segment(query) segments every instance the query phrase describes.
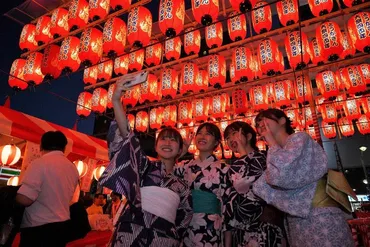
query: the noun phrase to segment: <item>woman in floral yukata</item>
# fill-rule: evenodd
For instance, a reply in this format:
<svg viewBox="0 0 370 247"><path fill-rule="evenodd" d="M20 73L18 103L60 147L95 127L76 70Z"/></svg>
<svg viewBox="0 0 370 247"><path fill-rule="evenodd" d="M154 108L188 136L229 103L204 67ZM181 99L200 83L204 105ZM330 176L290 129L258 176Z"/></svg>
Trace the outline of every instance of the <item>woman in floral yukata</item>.
<svg viewBox="0 0 370 247"><path fill-rule="evenodd" d="M256 143L256 133L250 125L244 122L236 121L226 127L224 134L224 138L231 149L234 153L238 153L240 156L230 167L227 174L227 180L231 185L226 190L224 196L224 227L226 228L225 241L225 247L233 246L238 247L250 246L261 247L278 247L282 246L284 238L282 229L278 226L283 226L283 218L281 212L279 217L279 211L271 206L266 206L266 203L252 192L251 188L253 184L263 173L266 168L266 159L265 154L259 152Z"/></svg>
<svg viewBox="0 0 370 247"><path fill-rule="evenodd" d="M169 128L163 129L159 134L156 140L155 147L159 157L159 161L150 161L140 148L139 140L134 133L129 131L126 115L120 100L122 92L127 89L124 84L118 83L113 96L113 103L116 122L111 125L108 136L110 140L109 151L113 153L111 162L100 179L100 184L111 189L116 192L124 195L128 202L128 207L117 212L115 228L110 246L135 247L179 247L192 217L191 200L191 192L186 182L172 173L175 162L181 152L183 141L181 136L177 130Z"/></svg>
<svg viewBox="0 0 370 247"><path fill-rule="evenodd" d="M337 202L326 194L326 173L328 172L326 155L322 147L317 143L305 132L294 133L289 119L282 110L275 109L269 109L259 113L255 120L257 130L267 143L269 147L267 158L267 167L263 175L253 184L253 192L258 196L287 214L285 225L288 236L290 247L304 247L308 246L317 247L329 246L336 247L350 247L354 246L350 230L344 213Z"/></svg>
<svg viewBox="0 0 370 247"><path fill-rule="evenodd" d="M218 127L211 123L203 123L198 128L195 137L195 144L199 152L199 157L184 163L175 168L175 174L185 179L192 190L193 208L194 214L184 240L184 245L188 247L214 247L223 246L222 229L222 196L225 189L225 177L227 170L227 166L216 158L213 153L221 142L221 133Z"/></svg>

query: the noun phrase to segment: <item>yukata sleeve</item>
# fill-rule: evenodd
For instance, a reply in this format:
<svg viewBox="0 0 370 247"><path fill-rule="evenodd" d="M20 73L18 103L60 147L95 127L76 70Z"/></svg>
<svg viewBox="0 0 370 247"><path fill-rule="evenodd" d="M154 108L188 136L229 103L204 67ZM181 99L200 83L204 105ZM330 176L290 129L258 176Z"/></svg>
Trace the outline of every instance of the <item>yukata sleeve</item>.
<svg viewBox="0 0 370 247"><path fill-rule="evenodd" d="M266 181L269 185L277 187L281 189L294 189L301 188L318 180L327 172L327 158L323 149L305 132L300 132L290 136L287 143L283 149L277 145L272 147L268 150L267 163L267 167L265 174Z"/></svg>
<svg viewBox="0 0 370 247"><path fill-rule="evenodd" d="M176 163L175 168L174 166L173 174L182 179L185 179L186 167L186 165L188 161L183 160L183 161Z"/></svg>
<svg viewBox="0 0 370 247"><path fill-rule="evenodd" d="M185 235L187 229L191 221L193 215L192 202L191 190L188 188L184 190L184 191L181 195L179 207L177 211L176 222L176 229L180 239L183 239Z"/></svg>
<svg viewBox="0 0 370 247"><path fill-rule="evenodd" d="M113 137L114 145L113 144L114 150L109 151L115 152L108 166L101 177L99 183L104 186L116 192L124 195L130 203L137 205L141 203L140 188L140 182L143 178L144 175L150 164L150 161L141 149L139 141L133 132L131 132L125 137L121 137L119 131L115 131L115 136ZM111 150L112 145L109 146Z"/></svg>
<svg viewBox="0 0 370 247"><path fill-rule="evenodd" d="M231 185L228 181L228 176L229 167L227 164L223 163L222 162L219 170L220 178L220 182L219 189L217 195L221 203L221 210L222 224L221 229L223 230L227 230L227 222L228 224L230 218L226 218L226 220L224 214L226 211L226 207L225 203L228 199L227 190Z"/></svg>
<svg viewBox="0 0 370 247"><path fill-rule="evenodd" d="M232 182L231 177L233 172L232 168L230 168L224 177L225 182L224 180L225 187L224 192L222 195L222 207L223 227L223 231L230 231L233 229L230 224L230 222L232 219L234 215L233 207L233 203L237 195L237 193L232 185Z"/></svg>

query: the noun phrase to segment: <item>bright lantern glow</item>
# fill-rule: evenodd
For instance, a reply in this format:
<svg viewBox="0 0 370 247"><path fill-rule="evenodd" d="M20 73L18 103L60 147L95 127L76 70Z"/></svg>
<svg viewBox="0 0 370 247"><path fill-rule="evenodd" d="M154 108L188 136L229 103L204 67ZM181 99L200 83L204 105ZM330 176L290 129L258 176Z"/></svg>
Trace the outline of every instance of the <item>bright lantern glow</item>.
<svg viewBox="0 0 370 247"><path fill-rule="evenodd" d="M96 168L95 169L93 173L94 178L97 180L99 180L101 176L105 170L105 167L104 166L100 166Z"/></svg>
<svg viewBox="0 0 370 247"><path fill-rule="evenodd" d="M365 146L361 146L359 149L363 152L367 150L367 147Z"/></svg>
<svg viewBox="0 0 370 247"><path fill-rule="evenodd" d="M14 177L10 177L7 182L7 185L10 186L18 186L19 184L19 177L17 176L12 176Z"/></svg>
<svg viewBox="0 0 370 247"><path fill-rule="evenodd" d="M87 164L81 160L77 160L73 162L75 164L78 171L79 175L80 178L86 175L88 168Z"/></svg>
<svg viewBox="0 0 370 247"><path fill-rule="evenodd" d="M364 184L368 184L368 182L365 178L363 181Z"/></svg>
<svg viewBox="0 0 370 247"><path fill-rule="evenodd" d="M21 156L21 152L19 148L17 146L13 145L7 145L0 147L0 154L1 159L0 161L2 165L10 166L16 164L19 160Z"/></svg>

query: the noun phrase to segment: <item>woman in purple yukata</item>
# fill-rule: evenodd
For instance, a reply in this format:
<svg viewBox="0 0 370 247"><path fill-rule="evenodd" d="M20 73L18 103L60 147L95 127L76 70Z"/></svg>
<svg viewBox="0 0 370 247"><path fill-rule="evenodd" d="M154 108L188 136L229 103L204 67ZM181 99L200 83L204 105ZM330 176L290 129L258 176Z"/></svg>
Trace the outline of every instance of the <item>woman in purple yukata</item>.
<svg viewBox="0 0 370 247"><path fill-rule="evenodd" d="M228 167L213 155L214 150L221 144L221 133L218 127L211 123L203 123L198 128L195 137L195 144L199 152L199 157L178 165L175 169L175 174L185 179L192 190L193 208L194 214L184 239L184 246L191 247L216 247L223 246L222 227L223 222L222 217L222 198L225 188L225 177Z"/></svg>
<svg viewBox="0 0 370 247"><path fill-rule="evenodd" d="M282 110L274 109L269 109L259 113L255 120L257 131L268 144L269 148L267 156L267 168L264 173L253 185L253 192L258 196L287 214L285 225L288 236L290 247L322 247L326 246L339 247L350 247L354 246L350 230L346 220L346 216L336 201L327 196L325 190L327 180L323 180L328 172L326 155L322 147L317 143L305 132L294 133L291 122ZM324 195L323 199L317 199Z"/></svg>
<svg viewBox="0 0 370 247"><path fill-rule="evenodd" d="M179 247L192 217L191 198L191 192L186 182L172 173L175 162L181 153L183 141L181 136L177 130L169 128L163 129L159 134L156 140L155 147L159 157L159 161L150 161L140 148L139 140L129 128L124 110L120 100L122 92L127 88L119 82L113 96L113 103L116 122L111 125L108 136L110 140L109 151L113 153L111 161L99 181L101 185L125 196L128 202L128 208L120 208L115 219L115 229L110 246L133 247Z"/></svg>
<svg viewBox="0 0 370 247"><path fill-rule="evenodd" d="M285 241L282 230L283 224L283 220L282 213L272 206L267 206L265 201L255 195L251 189L254 183L263 173L266 168L266 158L265 154L259 151L256 145L256 132L249 124L240 121L236 121L226 127L224 134L224 138L231 149L234 153L238 153L241 156L233 162L228 171L227 176L227 182L231 185L227 187L224 196L224 225L226 230L225 239L225 247L232 247L230 246L239 247L250 246L261 247L281 247Z"/></svg>

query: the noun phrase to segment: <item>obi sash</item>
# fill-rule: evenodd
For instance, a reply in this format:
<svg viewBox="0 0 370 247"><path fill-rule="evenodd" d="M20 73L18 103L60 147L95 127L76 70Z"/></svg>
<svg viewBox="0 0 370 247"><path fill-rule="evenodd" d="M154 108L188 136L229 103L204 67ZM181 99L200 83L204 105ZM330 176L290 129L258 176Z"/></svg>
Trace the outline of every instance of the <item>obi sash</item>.
<svg viewBox="0 0 370 247"><path fill-rule="evenodd" d="M193 190L192 191L193 209L194 213L218 214L221 215L221 204L219 200L216 196L215 194L197 189Z"/></svg>
<svg viewBox="0 0 370 247"><path fill-rule="evenodd" d="M177 210L180 202L180 198L178 194L169 189L156 186L147 186L140 188L142 203L142 209L150 213L166 220L174 224L175 224Z"/></svg>

